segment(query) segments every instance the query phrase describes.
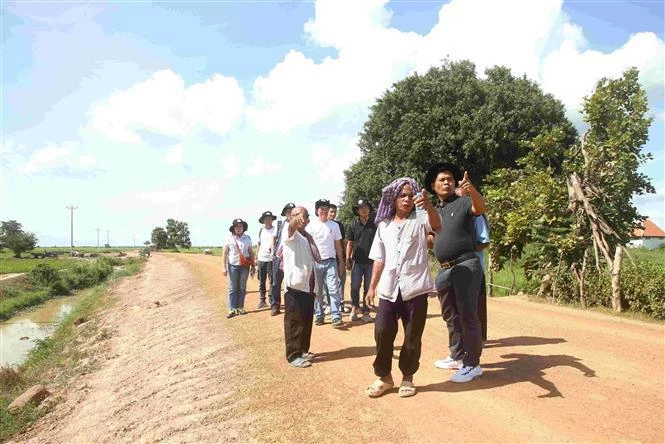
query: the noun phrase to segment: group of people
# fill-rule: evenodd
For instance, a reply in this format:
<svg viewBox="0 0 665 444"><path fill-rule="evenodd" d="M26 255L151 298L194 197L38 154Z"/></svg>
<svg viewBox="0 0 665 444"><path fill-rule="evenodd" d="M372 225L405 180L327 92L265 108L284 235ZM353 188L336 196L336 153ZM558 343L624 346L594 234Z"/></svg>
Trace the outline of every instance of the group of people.
<svg viewBox="0 0 665 444"><path fill-rule="evenodd" d="M350 321L374 322L376 353L373 366L376 379L364 390L369 397L379 397L396 386L392 374L392 356L400 318L405 332L398 363L402 378L398 392L401 397L413 396L417 390L412 380L420 365L422 336L425 327L429 294L436 292L440 301L442 317L447 327L450 355L435 362L436 367L457 370L451 378L453 382L464 383L482 375L480 357L487 330L483 264L480 255L489 242L489 229L484 215L485 202L466 174L451 163L437 163L426 171L424 188L408 177L396 179L384 188L376 213L368 199L360 198L352 205L355 218L347 231L348 238L343 245L343 225L331 218L331 203L325 199L316 200L312 218L305 207L289 203L282 210L282 219L274 227L275 216L267 210L261 215L258 245L259 308L266 307L267 292L272 315L280 314L281 289L284 284L284 327L287 362L294 367L309 367L315 356L309 349L313 324L324 325L324 305L326 295L333 329L343 327L343 279L347 270L351 272ZM244 294L248 275L257 272L246 224L242 219L235 219L230 228L231 234L224 247L224 274L229 276L229 318L244 313ZM434 281L429 268L428 249L432 250L441 267ZM429 199L428 192L437 197L435 204ZM376 310L375 320L371 318L370 310ZM360 302L361 285L364 298Z"/></svg>

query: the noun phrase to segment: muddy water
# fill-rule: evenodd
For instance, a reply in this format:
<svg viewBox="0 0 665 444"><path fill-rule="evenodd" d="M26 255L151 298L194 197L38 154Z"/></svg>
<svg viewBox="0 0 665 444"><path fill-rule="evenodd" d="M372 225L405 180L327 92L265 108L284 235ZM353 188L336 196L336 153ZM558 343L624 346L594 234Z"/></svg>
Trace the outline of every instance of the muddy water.
<svg viewBox="0 0 665 444"><path fill-rule="evenodd" d="M60 322L73 310L78 302L82 299L82 295L76 295L52 299L35 308L20 314L6 321L0 322L0 366L17 365L25 360L29 351L35 346L35 339L44 339L52 333Z"/></svg>

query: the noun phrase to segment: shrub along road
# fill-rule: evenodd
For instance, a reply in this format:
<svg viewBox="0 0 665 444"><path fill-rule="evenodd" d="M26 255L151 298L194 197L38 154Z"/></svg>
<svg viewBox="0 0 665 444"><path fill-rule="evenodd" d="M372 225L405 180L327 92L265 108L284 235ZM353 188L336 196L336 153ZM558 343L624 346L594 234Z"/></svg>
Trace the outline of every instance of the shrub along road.
<svg viewBox="0 0 665 444"><path fill-rule="evenodd" d="M374 352L373 325L354 324L337 331L328 324L313 329L312 350L318 355L309 369L288 368L284 357L282 316L271 317L268 310L256 311L258 281L250 279L246 306L250 314L225 320L226 284L221 272L220 256L155 254L140 275L128 278L112 290L116 305L99 315L111 335L100 348L101 363L98 369L78 379L61 393L65 400L18 440L35 442L168 441L291 441L303 442L358 441L422 442L461 441L662 441L664 434L664 326L508 298L489 301L490 337L481 360L486 374L467 385L448 382L451 372L434 368L433 361L445 356L447 343L436 298L431 298L420 369L414 379L419 391L414 398L400 399L395 390L378 399L368 399L362 391L374 378L371 365Z"/></svg>

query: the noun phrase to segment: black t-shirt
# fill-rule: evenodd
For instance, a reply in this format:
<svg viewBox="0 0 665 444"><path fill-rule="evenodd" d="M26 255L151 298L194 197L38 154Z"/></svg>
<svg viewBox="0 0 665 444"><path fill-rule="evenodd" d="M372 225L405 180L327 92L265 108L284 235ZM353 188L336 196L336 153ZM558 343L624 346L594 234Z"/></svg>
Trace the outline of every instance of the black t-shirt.
<svg viewBox="0 0 665 444"><path fill-rule="evenodd" d="M368 258L376 231L376 227L372 217L369 217L366 224L362 224L359 218L356 218L349 227L348 240L353 242L353 259L360 264L368 264L374 262Z"/></svg>
<svg viewBox="0 0 665 444"><path fill-rule="evenodd" d="M467 196L462 197L458 197L450 202L446 202L442 208L437 208L437 211L441 217L442 223L442 227L439 233L435 236L434 245L434 253L438 261L442 262L454 259L465 253L476 251L475 240L475 234L471 198Z"/></svg>

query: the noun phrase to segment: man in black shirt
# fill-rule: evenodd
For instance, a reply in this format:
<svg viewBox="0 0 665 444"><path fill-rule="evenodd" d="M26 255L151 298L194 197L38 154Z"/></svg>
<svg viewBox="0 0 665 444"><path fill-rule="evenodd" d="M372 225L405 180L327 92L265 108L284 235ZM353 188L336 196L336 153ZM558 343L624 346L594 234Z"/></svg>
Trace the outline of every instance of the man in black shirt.
<svg viewBox="0 0 665 444"><path fill-rule="evenodd" d="M438 163L429 168L426 174L425 187L429 192L437 195L439 199L439 212L443 226L434 239L434 253L441 266L436 279L436 287L442 310L442 316L448 328L450 356L434 363L438 368L459 369L450 380L454 382L468 382L483 374L479 363L482 347L482 332L478 314L478 299L482 276L482 269L477 255L473 217L484 213L485 209L484 199L469 180L467 172L462 176L461 170L454 165L446 163ZM458 181L460 187L455 189Z"/></svg>
<svg viewBox="0 0 665 444"><path fill-rule="evenodd" d="M370 285L372 274L373 261L368 257L376 231L376 227L370 214L373 206L364 198L360 198L352 207L354 213L357 217L350 226L346 246L346 262L347 270L351 271L351 308L350 321L374 322L370 314L370 310L364 300ZM360 312L359 298L361 282L363 286L363 299L362 318Z"/></svg>

